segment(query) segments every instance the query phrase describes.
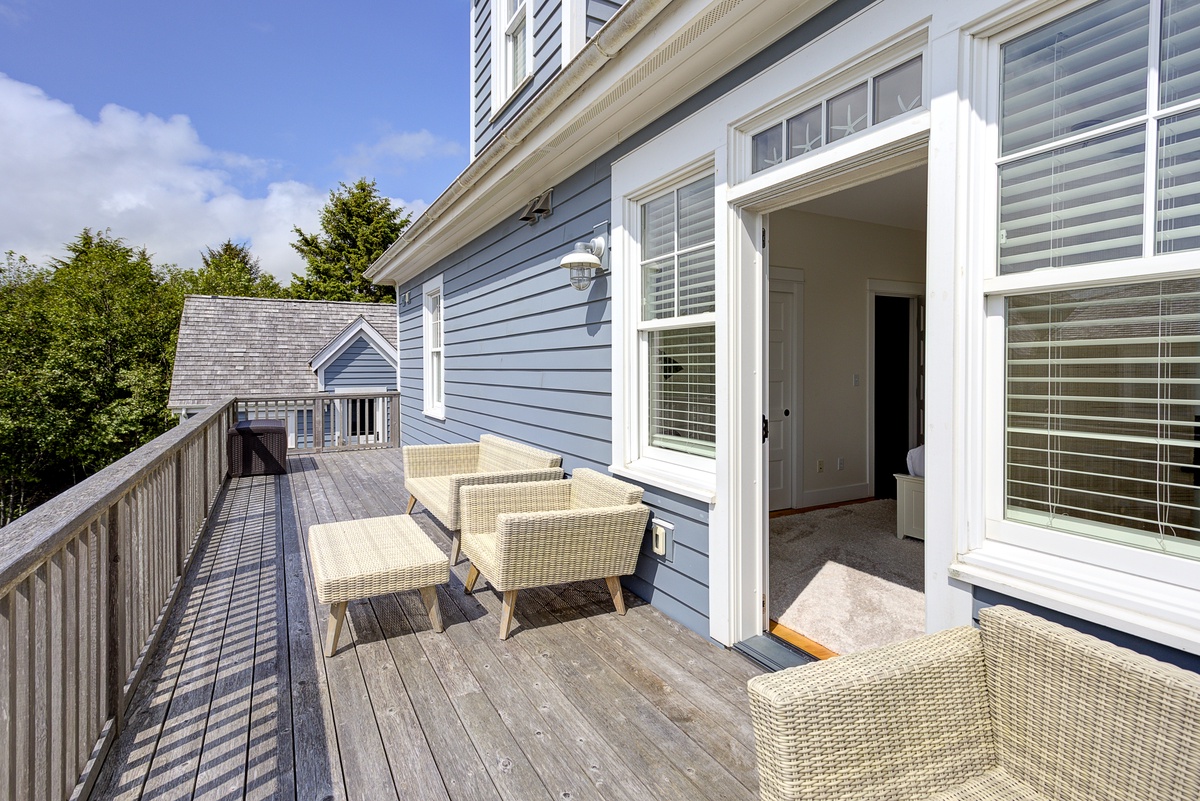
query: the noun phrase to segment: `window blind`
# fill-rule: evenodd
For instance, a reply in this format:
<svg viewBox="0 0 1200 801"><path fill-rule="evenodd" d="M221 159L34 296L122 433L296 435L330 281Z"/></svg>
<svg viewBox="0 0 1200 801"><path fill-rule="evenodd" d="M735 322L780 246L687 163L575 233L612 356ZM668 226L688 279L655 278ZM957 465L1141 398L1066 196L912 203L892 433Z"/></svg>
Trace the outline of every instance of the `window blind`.
<svg viewBox="0 0 1200 801"><path fill-rule="evenodd" d="M1124 119L1130 119L1144 113L1149 40L1149 5L1147 0L1103 0L1008 43L1002 51L1001 117L1000 130L1001 154L1006 155L1052 143L1063 137Z"/></svg>
<svg viewBox="0 0 1200 801"><path fill-rule="evenodd" d="M1187 279L1014 296L1007 299L1006 454L1006 517L1078 534L1200 558L1200 466L1200 279Z"/></svg>
<svg viewBox="0 0 1200 801"><path fill-rule="evenodd" d="M710 312L715 309L715 219L713 178L709 176L667 195L645 203L642 207L642 234L643 320L654 320Z"/></svg>
<svg viewBox="0 0 1200 801"><path fill-rule="evenodd" d="M1200 248L1200 112L1193 112L1161 121L1159 128L1157 191L1157 252L1163 253Z"/></svg>
<svg viewBox="0 0 1200 801"><path fill-rule="evenodd" d="M1159 76L1160 84L1160 104L1165 107L1184 102L1200 97L1200 0L1165 0L1163 6L1162 33Z"/></svg>
<svg viewBox="0 0 1200 801"><path fill-rule="evenodd" d="M649 443L653 446L710 458L715 457L716 421L715 394L715 326L649 332Z"/></svg>

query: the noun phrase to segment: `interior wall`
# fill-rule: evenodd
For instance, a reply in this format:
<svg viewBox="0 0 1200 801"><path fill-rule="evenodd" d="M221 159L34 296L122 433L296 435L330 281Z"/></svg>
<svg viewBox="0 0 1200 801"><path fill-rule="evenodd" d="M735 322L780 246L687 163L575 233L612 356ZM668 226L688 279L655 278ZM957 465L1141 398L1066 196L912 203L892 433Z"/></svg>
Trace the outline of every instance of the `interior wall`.
<svg viewBox="0 0 1200 801"><path fill-rule="evenodd" d="M872 279L923 283L925 278L925 232L789 210L771 213L770 259L772 266L804 269L803 452L798 468L803 470L803 507L864 497L867 491L868 419L868 281ZM837 470L838 457L844 458L844 470ZM824 472L818 472L818 460L824 461Z"/></svg>

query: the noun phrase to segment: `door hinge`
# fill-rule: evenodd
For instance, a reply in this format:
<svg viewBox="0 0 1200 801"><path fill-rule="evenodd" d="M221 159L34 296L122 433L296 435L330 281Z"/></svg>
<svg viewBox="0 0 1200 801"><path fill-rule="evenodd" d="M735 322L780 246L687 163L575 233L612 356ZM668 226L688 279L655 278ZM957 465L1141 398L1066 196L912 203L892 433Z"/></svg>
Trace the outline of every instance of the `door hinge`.
<svg viewBox="0 0 1200 801"><path fill-rule="evenodd" d="M764 415L762 418L762 439L765 443L767 441L769 433L769 425L767 416Z"/></svg>
<svg viewBox="0 0 1200 801"><path fill-rule="evenodd" d="M761 228L761 247L766 249L767 243L767 232L765 228Z"/></svg>

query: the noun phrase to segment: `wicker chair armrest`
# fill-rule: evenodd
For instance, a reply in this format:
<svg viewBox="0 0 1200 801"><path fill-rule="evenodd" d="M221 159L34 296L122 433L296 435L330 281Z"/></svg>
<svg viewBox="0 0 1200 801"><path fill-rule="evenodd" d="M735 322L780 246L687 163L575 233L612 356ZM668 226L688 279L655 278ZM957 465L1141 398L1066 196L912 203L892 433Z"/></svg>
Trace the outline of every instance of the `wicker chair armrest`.
<svg viewBox="0 0 1200 801"><path fill-rule="evenodd" d="M473 472L477 470L479 458L479 443L457 443L453 444L404 446L403 451L404 476L415 478L450 475Z"/></svg>
<svg viewBox="0 0 1200 801"><path fill-rule="evenodd" d="M495 530L498 515L508 512L523 512L544 511L569 508L571 496L571 481L559 479L504 483L470 484L462 486L460 492L460 519L463 535L491 532Z"/></svg>
<svg viewBox="0 0 1200 801"><path fill-rule="evenodd" d="M649 508L641 504L577 510L573 509L534 512L500 513L496 525L496 576L490 578L497 589L507 590L630 574L634 571L650 512Z"/></svg>
<svg viewBox="0 0 1200 801"><path fill-rule="evenodd" d="M982 646L978 631L962 627L869 651L752 678L748 683L762 798L766 801L844 798L922 799L975 777L997 763L990 718Z"/></svg>

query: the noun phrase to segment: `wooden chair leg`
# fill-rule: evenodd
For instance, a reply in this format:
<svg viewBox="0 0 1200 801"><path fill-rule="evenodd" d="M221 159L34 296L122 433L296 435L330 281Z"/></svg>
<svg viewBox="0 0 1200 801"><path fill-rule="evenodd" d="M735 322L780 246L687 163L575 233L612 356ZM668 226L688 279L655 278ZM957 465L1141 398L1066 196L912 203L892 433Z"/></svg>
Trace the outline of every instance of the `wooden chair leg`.
<svg viewBox="0 0 1200 801"><path fill-rule="evenodd" d="M464 585L465 591L468 595L473 592L473 588L480 574L476 566L472 562L469 566L468 574Z"/></svg>
<svg viewBox="0 0 1200 801"><path fill-rule="evenodd" d="M449 558L449 563L452 568L457 563L460 550L461 536L461 532L455 531L452 536L451 548Z"/></svg>
<svg viewBox="0 0 1200 801"><path fill-rule="evenodd" d="M508 637L513 620L515 609L518 591L504 591L500 627L500 634L499 639L504 640Z"/></svg>
<svg viewBox="0 0 1200 801"><path fill-rule="evenodd" d="M626 607L624 602L622 589L619 577L612 576L605 579L618 614L621 615L626 615Z"/></svg>
<svg viewBox="0 0 1200 801"><path fill-rule="evenodd" d="M330 657L334 655L342 627L348 602L339 602L330 605L330 615L327 628L325 655Z"/></svg>
<svg viewBox="0 0 1200 801"><path fill-rule="evenodd" d="M432 627L435 632L442 632L444 629L436 589L433 585L419 589L422 598L426 606Z"/></svg>
<svg viewBox="0 0 1200 801"><path fill-rule="evenodd" d="M405 514L411 515L411 513L417 501L415 495L410 495L410 500Z"/></svg>

